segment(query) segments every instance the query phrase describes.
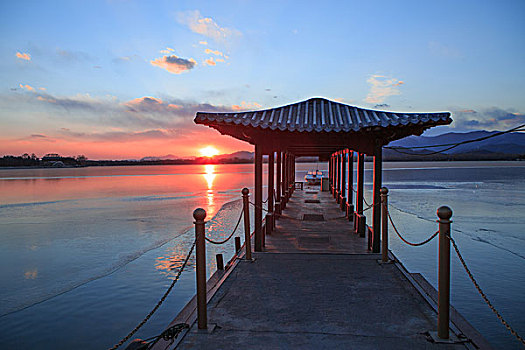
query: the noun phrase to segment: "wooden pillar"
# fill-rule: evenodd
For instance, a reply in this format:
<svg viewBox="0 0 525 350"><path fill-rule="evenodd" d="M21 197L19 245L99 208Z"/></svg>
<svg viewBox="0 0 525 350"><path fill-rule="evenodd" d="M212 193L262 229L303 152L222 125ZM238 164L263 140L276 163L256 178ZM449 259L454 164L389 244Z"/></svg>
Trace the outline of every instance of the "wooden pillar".
<svg viewBox="0 0 525 350"><path fill-rule="evenodd" d="M348 176L347 205L347 215L349 219L353 218L354 207L353 202L354 204L353 197L353 186L354 188L353 181L353 155L354 151L348 150Z"/></svg>
<svg viewBox="0 0 525 350"><path fill-rule="evenodd" d="M332 154L331 153L329 165L330 173L330 191L333 196L334 190L334 168L333 163L334 165L333 159L334 161L334 155Z"/></svg>
<svg viewBox="0 0 525 350"><path fill-rule="evenodd" d="M282 176L281 178L282 167L282 163L281 165L282 159L282 152L278 150L277 154L276 163L277 168L276 169L276 200L277 202L281 202L281 182Z"/></svg>
<svg viewBox="0 0 525 350"><path fill-rule="evenodd" d="M262 174L263 157L261 145L256 144L255 147L255 192L255 251L261 252L263 248L262 215Z"/></svg>
<svg viewBox="0 0 525 350"><path fill-rule="evenodd" d="M346 158L347 154L346 150L342 150L344 151L341 151L341 185L340 204L340 208L346 212L346 196L345 198L346 192Z"/></svg>
<svg viewBox="0 0 525 350"><path fill-rule="evenodd" d="M354 220L354 228L361 237L365 237L365 218L363 215L364 205L363 201L364 191L364 153L358 153L357 166L357 182L356 205L356 214Z"/></svg>
<svg viewBox="0 0 525 350"><path fill-rule="evenodd" d="M375 148L374 157L373 182L373 228L372 251L374 253L380 253L381 222L381 199L380 190L382 186L382 144L377 144Z"/></svg>
<svg viewBox="0 0 525 350"><path fill-rule="evenodd" d="M335 159L336 161L336 202L339 203L340 187L341 172L340 171L340 154L337 150Z"/></svg>
<svg viewBox="0 0 525 350"><path fill-rule="evenodd" d="M273 214L274 206L274 180L275 176L274 171L274 153L272 150L269 154L268 159L268 211Z"/></svg>

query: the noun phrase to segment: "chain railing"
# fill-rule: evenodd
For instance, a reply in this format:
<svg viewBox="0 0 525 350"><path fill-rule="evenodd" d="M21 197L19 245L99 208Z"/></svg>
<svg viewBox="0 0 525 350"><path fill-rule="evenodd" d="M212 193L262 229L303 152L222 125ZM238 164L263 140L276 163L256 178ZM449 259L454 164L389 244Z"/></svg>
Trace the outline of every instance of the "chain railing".
<svg viewBox="0 0 525 350"><path fill-rule="evenodd" d="M496 309L487 297L481 288L468 267L455 241L451 236L447 236L451 243L463 267L471 281L474 285L476 289L483 299L488 306L501 322L510 332L513 335L525 346L525 339L520 336L501 315Z"/></svg>
<svg viewBox="0 0 525 350"><path fill-rule="evenodd" d="M240 223L243 216L243 210L241 210L238 220L234 228L231 233L226 239L219 241L215 241L205 236L206 241L212 244L219 245L221 245L229 241L233 236L236 232L238 228Z"/></svg>
<svg viewBox="0 0 525 350"><path fill-rule="evenodd" d="M427 244L439 235L439 249L438 253L439 257L438 278L438 330L437 334L438 338L445 339L449 339L449 313L450 271L450 243L451 243L461 263L469 278L484 301L501 322L519 342L525 345L525 339L520 336L501 315L488 298L481 288L468 267L455 241L451 236L450 229L452 210L447 207L440 207L437 212L439 219L439 230L423 241L415 243L409 241L401 235L392 218L389 211L387 198L388 190L383 187L381 191L382 200L383 230L387 230L387 226L386 222L387 218L399 238L405 243L411 246L421 246ZM405 212L399 208L394 207L400 211ZM382 239L388 239L384 235ZM383 263L385 261L383 256Z"/></svg>
<svg viewBox="0 0 525 350"><path fill-rule="evenodd" d="M159 301L155 306L147 315L131 332L115 345L109 350L114 350L118 348L132 337L151 317L155 313L165 300L179 279L189 260L192 254L196 244L195 239L188 253L185 258L183 263L179 269L174 279L169 287Z"/></svg>

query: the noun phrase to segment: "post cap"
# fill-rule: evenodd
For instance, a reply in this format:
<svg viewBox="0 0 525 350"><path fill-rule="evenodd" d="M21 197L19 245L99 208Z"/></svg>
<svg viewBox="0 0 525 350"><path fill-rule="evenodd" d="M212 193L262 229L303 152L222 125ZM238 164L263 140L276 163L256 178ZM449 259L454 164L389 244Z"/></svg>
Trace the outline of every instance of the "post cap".
<svg viewBox="0 0 525 350"><path fill-rule="evenodd" d="M205 210L201 208L194 209L193 216L196 221L204 221L204 220L206 216L207 215Z"/></svg>
<svg viewBox="0 0 525 350"><path fill-rule="evenodd" d="M447 220L451 218L452 214L452 210L447 206L442 206L437 209L437 215L440 219L445 220Z"/></svg>
<svg viewBox="0 0 525 350"><path fill-rule="evenodd" d="M247 188L243 188L241 192L242 192L243 195L248 195L249 193L249 189Z"/></svg>
<svg viewBox="0 0 525 350"><path fill-rule="evenodd" d="M384 195L388 194L389 190L388 192L388 188L384 187L383 186L380 190L380 193Z"/></svg>

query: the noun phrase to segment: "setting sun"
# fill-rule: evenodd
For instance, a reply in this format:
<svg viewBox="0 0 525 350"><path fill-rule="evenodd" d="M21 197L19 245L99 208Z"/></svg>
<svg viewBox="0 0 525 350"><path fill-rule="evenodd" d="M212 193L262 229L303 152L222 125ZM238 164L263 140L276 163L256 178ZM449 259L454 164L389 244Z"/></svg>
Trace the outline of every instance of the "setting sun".
<svg viewBox="0 0 525 350"><path fill-rule="evenodd" d="M215 147L211 146L207 146L207 147L200 149L201 156L210 157L212 157L219 154L219 152Z"/></svg>

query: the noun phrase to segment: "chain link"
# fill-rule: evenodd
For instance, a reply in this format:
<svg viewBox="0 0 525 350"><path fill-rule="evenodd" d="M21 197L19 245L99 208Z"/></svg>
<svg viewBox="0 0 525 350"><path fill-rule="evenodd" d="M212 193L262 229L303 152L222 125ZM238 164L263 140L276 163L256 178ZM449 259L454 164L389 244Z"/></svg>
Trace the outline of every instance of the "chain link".
<svg viewBox="0 0 525 350"><path fill-rule="evenodd" d="M429 242L439 234L439 231L437 231L427 239L421 242L417 243L413 243L408 241L404 238L402 236L399 232L394 223L392 218L391 217L389 212L388 209L386 211L390 222L394 230L400 239L407 244L411 246L421 246Z"/></svg>
<svg viewBox="0 0 525 350"><path fill-rule="evenodd" d="M461 263L467 274L477 290L485 302L501 322L510 332L513 335L525 346L525 339L520 336L503 318L499 312L495 308L481 289L479 285L472 274L461 254L454 239L449 236L446 237L452 242L453 247L456 252Z"/></svg>
<svg viewBox="0 0 525 350"><path fill-rule="evenodd" d="M156 305L140 323L125 337L118 343L109 350L115 350L131 338L150 318L154 314L164 301L173 288L176 283L179 279L191 256L193 252L194 248L196 244L196 240L194 240L190 249L174 280L172 282L170 286Z"/></svg>
<svg viewBox="0 0 525 350"><path fill-rule="evenodd" d="M225 239L221 241L214 241L209 238L205 236L205 240L212 244L219 245L223 244L230 240L237 230L237 227L238 229L240 223L243 216L243 211L241 208L241 212L238 220L235 227L229 236Z"/></svg>

